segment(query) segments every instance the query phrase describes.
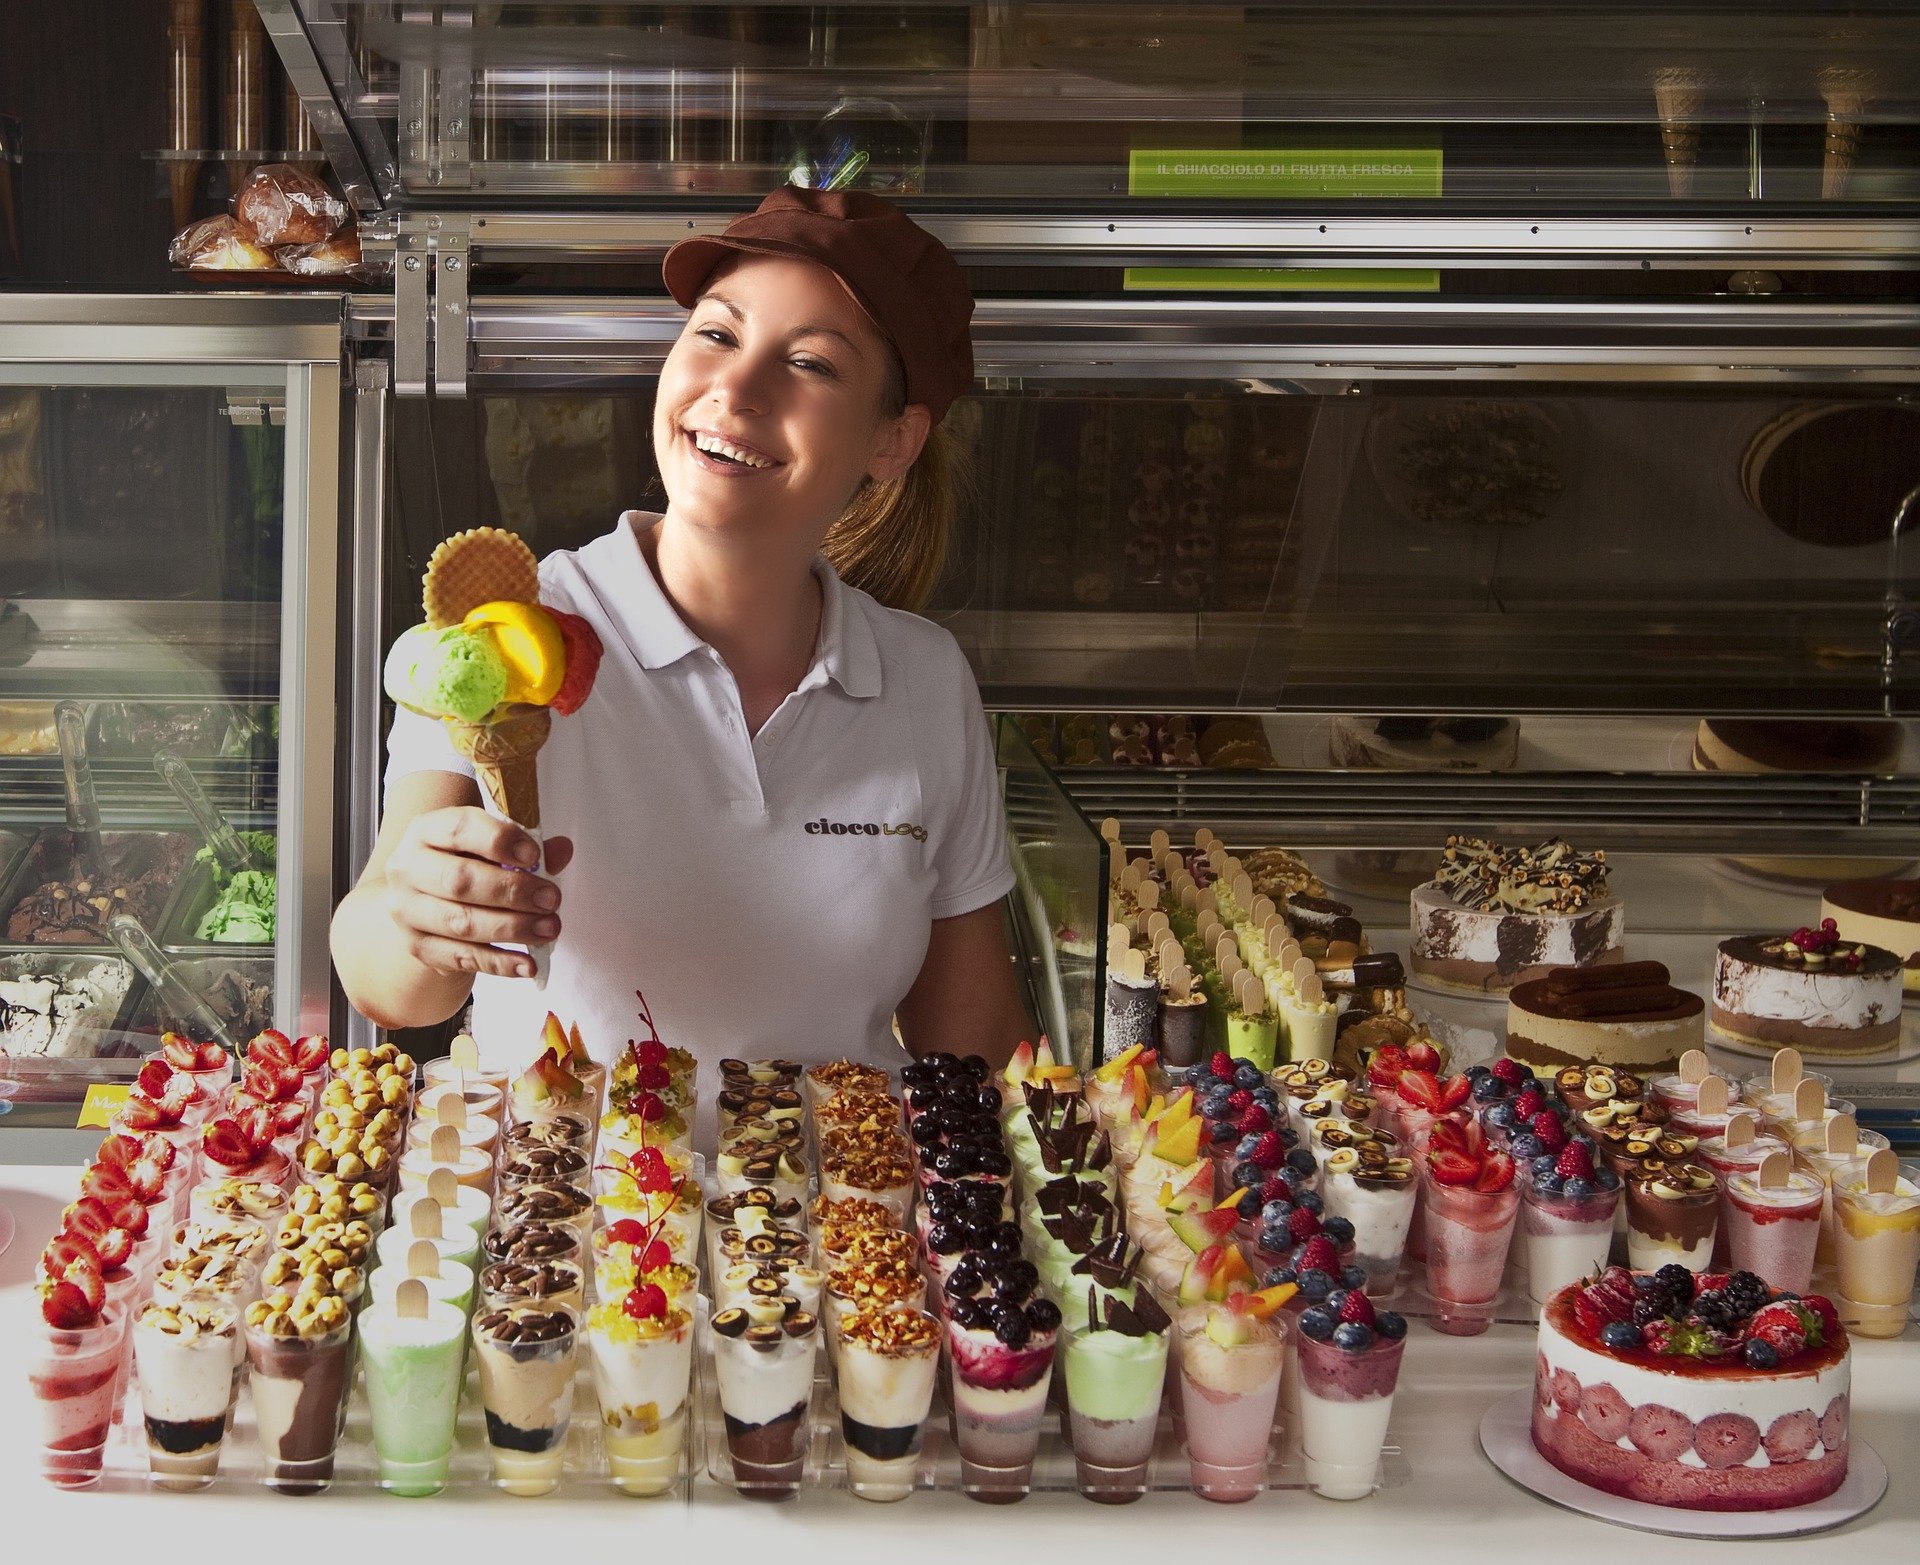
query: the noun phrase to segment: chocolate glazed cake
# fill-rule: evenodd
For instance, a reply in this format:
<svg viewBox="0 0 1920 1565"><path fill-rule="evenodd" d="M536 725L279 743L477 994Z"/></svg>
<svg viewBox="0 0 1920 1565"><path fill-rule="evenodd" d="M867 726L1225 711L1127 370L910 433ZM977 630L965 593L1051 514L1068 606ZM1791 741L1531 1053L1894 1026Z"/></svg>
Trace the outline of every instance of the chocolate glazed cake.
<svg viewBox="0 0 1920 1565"><path fill-rule="evenodd" d="M1589 1062L1627 1069L1644 1075L1675 1070L1681 1053L1704 1044L1705 1004L1700 997L1674 987L1668 969L1659 962L1633 962L1590 968L1556 968L1543 978L1517 985L1509 995L1507 1051L1510 1057L1546 1073L1565 1065Z"/></svg>
<svg viewBox="0 0 1920 1565"><path fill-rule="evenodd" d="M1710 1020L1716 1030L1738 1040L1767 1047L1791 1046L1808 1053L1865 1054L1892 1047L1900 1039L1903 962L1891 950L1841 939L1830 917L1819 930L1799 929L1789 935L1743 936L1722 941L1717 950Z"/></svg>
<svg viewBox="0 0 1920 1565"><path fill-rule="evenodd" d="M1920 879L1870 879L1845 882L1827 887L1822 896L1822 920L1832 919L1841 939L1885 947L1903 959L1903 983L1909 996L1920 992Z"/></svg>

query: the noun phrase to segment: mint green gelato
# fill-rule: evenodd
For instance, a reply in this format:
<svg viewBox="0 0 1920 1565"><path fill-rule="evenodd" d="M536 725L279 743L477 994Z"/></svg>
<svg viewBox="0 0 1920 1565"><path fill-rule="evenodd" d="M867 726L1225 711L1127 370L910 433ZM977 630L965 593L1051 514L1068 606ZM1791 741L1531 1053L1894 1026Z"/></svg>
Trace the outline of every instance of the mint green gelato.
<svg viewBox="0 0 1920 1565"><path fill-rule="evenodd" d="M1151 1415L1160 1404L1168 1351L1168 1335L1162 1333L1133 1338L1117 1332L1104 1330L1066 1337L1064 1344L1068 1399L1072 1417L1110 1421L1128 1421Z"/></svg>
<svg viewBox="0 0 1920 1565"><path fill-rule="evenodd" d="M489 637L454 626L438 629L422 625L410 628L397 639L386 661L383 682L387 693L395 702L426 715L478 724L504 699L508 680L507 669Z"/></svg>
<svg viewBox="0 0 1920 1565"><path fill-rule="evenodd" d="M195 939L219 943L273 944L276 930L276 878L273 871L245 870L234 876L196 928Z"/></svg>

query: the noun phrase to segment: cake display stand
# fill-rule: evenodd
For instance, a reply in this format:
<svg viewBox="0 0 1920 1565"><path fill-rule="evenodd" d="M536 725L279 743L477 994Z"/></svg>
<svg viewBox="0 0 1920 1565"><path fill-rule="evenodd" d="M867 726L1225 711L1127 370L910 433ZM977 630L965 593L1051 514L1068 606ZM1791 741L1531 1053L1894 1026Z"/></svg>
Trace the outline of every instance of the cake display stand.
<svg viewBox="0 0 1920 1565"><path fill-rule="evenodd" d="M1801 1536L1833 1529L1866 1514L1886 1495L1889 1482L1887 1468L1877 1452L1859 1438L1850 1440L1848 1474L1838 1491L1819 1502L1780 1510L1739 1512L1687 1510L1632 1500L1580 1483L1553 1466L1535 1447L1531 1435L1532 1389L1527 1386L1491 1405L1480 1423L1480 1444L1489 1461L1508 1479L1542 1500L1610 1524L1647 1532L1682 1537L1727 1540Z"/></svg>

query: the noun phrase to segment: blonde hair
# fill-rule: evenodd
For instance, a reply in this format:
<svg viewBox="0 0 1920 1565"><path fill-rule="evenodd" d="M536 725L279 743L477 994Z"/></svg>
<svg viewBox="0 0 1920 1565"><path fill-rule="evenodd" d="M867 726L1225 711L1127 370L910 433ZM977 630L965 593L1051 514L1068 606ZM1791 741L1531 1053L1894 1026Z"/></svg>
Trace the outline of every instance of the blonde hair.
<svg viewBox="0 0 1920 1565"><path fill-rule="evenodd" d="M961 446L945 420L931 429L922 451L904 474L890 481L864 481L828 532L821 548L842 580L865 591L885 606L916 612L925 607L941 577L958 508L967 481L966 460ZM891 365L882 397L882 410L886 417L898 417L905 409L904 372L895 353L890 353Z"/></svg>

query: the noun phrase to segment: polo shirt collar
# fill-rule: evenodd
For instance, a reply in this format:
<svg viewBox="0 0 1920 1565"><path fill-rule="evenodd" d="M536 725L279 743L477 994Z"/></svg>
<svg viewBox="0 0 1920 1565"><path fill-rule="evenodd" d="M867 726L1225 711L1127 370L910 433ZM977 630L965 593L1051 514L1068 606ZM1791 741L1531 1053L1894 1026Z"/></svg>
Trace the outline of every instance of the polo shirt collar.
<svg viewBox="0 0 1920 1565"><path fill-rule="evenodd" d="M620 526L603 540L607 555L588 576L608 582L602 604L644 668L654 671L668 666L707 645L684 623L658 582L639 545L636 529L658 519L645 513L630 512L623 515ZM880 696L883 686L880 657L874 632L855 594L842 581L823 555L813 565L823 593L822 619L815 659L799 688L804 690L832 680L848 695L862 700Z"/></svg>

